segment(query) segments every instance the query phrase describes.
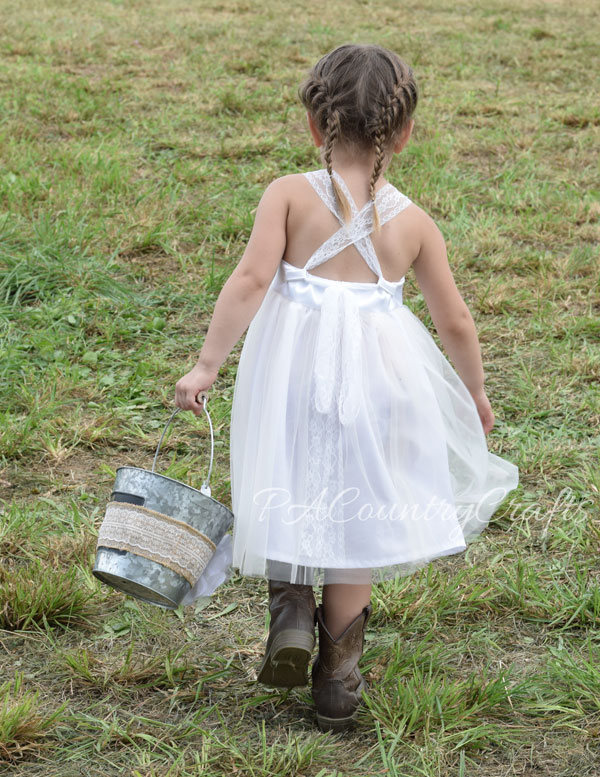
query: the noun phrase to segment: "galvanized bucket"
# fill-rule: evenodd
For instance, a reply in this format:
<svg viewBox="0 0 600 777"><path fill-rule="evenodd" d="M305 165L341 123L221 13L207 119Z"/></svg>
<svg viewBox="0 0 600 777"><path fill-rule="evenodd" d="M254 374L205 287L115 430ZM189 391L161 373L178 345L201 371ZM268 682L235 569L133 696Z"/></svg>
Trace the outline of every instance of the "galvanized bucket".
<svg viewBox="0 0 600 777"><path fill-rule="evenodd" d="M180 408L176 408L167 422L157 447L151 471L128 466L118 468L111 498L99 531L95 564L92 571L99 580L128 595L165 608L175 609L202 574L220 541L233 523L233 512L212 497L209 483L214 455L214 439L212 423L206 407L207 397L203 395L203 407L210 426L211 452L208 476L199 490L171 478L155 473L156 464L162 442L171 423Z"/></svg>

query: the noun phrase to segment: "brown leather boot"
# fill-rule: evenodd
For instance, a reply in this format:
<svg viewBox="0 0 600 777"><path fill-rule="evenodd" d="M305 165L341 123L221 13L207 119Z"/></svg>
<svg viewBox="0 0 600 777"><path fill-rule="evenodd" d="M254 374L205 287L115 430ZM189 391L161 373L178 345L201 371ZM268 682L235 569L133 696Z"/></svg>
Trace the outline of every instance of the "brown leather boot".
<svg viewBox="0 0 600 777"><path fill-rule="evenodd" d="M265 684L280 687L291 687L308 684L308 667L315 642L315 617L316 603L312 586L296 584L269 579L269 609L271 617L265 655L258 673L258 681Z"/></svg>
<svg viewBox="0 0 600 777"><path fill-rule="evenodd" d="M312 696L316 706L318 726L323 731L340 731L351 727L354 722L354 716L361 702L361 694L367 685L357 666L359 660L363 652L365 627L373 610L370 602L335 641L325 625L322 604L315 610L319 633L319 650L318 655L312 667Z"/></svg>

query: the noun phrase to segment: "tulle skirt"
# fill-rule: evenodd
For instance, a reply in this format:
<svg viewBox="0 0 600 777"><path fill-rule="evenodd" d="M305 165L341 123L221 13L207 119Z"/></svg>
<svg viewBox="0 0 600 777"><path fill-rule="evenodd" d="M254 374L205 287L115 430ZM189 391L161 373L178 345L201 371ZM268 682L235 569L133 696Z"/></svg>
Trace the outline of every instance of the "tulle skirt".
<svg viewBox="0 0 600 777"><path fill-rule="evenodd" d="M309 288L274 280L249 327L239 361L233 400L230 434L231 490L234 517L232 563L240 574L306 584L377 582L414 572L437 557L459 553L483 530L506 495L518 485L518 467L489 451L474 400L421 321L403 304L371 304L373 285L345 283L313 278ZM324 321L323 301L334 295L340 288L335 317ZM343 315L343 300L354 306L354 314Z"/></svg>

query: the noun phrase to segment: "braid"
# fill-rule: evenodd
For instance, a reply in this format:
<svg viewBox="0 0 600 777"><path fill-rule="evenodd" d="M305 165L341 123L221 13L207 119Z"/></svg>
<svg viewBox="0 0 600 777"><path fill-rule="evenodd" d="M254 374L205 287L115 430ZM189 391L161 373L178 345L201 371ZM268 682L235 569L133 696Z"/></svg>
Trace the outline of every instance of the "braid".
<svg viewBox="0 0 600 777"><path fill-rule="evenodd" d="M373 146L375 150L375 158L374 167L370 182L370 196L373 203L373 225L376 232L380 231L380 221L375 202L375 185L381 173L387 144L393 135L397 127L403 123L402 119L411 115L416 103L416 91L411 89L411 95L407 94L406 86L410 87L410 81L408 85L403 79L388 97L381 110L378 122L373 133Z"/></svg>
<svg viewBox="0 0 600 777"><path fill-rule="evenodd" d="M321 78L314 74L304 85L300 90L301 99L316 119L318 124L322 124L320 120L328 109L330 100L328 87L325 81Z"/></svg>
<svg viewBox="0 0 600 777"><path fill-rule="evenodd" d="M375 185L380 175L385 155L385 144L386 136L384 123L381 119L376 129L374 137L375 158L374 167L370 181L370 197L373 203L373 225L376 232L380 232L380 224L379 215L376 207L375 198Z"/></svg>
<svg viewBox="0 0 600 777"><path fill-rule="evenodd" d="M394 53L380 46L371 44L345 44L324 55L311 70L299 91L300 98L313 120L323 140L322 155L344 222L349 220L352 210L341 184L336 181L332 167L333 147L347 146L349 150L374 154L374 165L369 184L369 192L372 203L373 229L378 232L382 227L376 205L375 186L382 173L386 158L395 140L407 125L417 106L418 94L412 68Z"/></svg>
<svg viewBox="0 0 600 777"><path fill-rule="evenodd" d="M324 148L323 155L327 171L330 177L334 193L342 214L343 220L348 223L351 215L351 209L347 199L338 183L333 176L332 163L331 159L333 147L339 138L341 133L340 120L340 114L338 108L331 108L328 115L324 141Z"/></svg>

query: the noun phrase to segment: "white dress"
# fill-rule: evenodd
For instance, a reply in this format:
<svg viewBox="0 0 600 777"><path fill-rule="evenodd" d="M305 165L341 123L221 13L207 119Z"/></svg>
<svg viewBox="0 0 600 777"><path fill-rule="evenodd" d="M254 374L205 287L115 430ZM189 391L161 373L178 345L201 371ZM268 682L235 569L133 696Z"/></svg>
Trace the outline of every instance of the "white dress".
<svg viewBox="0 0 600 777"><path fill-rule="evenodd" d="M314 585L339 582L378 582L413 572L437 557L459 553L484 529L496 508L518 484L518 467L487 450L486 438L472 397L425 327L401 300L404 278L394 283L384 279L371 239L373 210L370 201L359 212L342 178L334 172L352 207L352 222L345 226L326 170L304 174L317 193L343 226L315 252L302 269L283 261L246 333L235 382L230 431L231 491L234 517L232 563L240 574ZM378 278L377 282L347 282L323 278L308 272L352 243ZM381 224L395 217L412 202L389 183L378 191L376 199Z"/></svg>

